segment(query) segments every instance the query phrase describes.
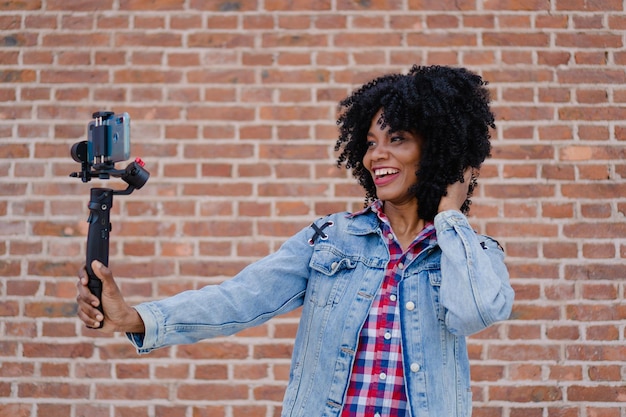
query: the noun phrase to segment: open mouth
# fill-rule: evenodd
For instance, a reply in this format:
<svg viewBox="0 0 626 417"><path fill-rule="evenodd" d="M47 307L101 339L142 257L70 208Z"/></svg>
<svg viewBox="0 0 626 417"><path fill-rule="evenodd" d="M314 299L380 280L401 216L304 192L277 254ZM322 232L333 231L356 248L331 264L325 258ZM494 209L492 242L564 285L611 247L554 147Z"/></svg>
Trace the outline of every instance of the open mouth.
<svg viewBox="0 0 626 417"><path fill-rule="evenodd" d="M399 173L399 170L390 168L382 168L374 170L375 177L378 178L383 178L389 175L391 175Z"/></svg>

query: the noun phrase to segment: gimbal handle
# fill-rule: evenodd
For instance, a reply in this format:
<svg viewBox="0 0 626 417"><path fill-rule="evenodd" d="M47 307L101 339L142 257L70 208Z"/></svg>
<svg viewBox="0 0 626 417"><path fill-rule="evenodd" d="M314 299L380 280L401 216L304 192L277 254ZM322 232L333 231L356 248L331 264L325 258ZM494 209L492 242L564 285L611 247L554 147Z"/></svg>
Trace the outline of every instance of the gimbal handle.
<svg viewBox="0 0 626 417"><path fill-rule="evenodd" d="M112 207L114 190L106 188L92 188L88 207L90 211L89 216L87 221L89 224L87 240L86 263L86 269L88 277L88 288L100 301L98 308L104 318L104 311L102 305L102 283L99 278L95 275L91 265L92 261L96 260L100 261L103 265L107 266L109 259L109 235L111 230L110 215L110 211ZM102 320L97 328L101 328L104 325Z"/></svg>

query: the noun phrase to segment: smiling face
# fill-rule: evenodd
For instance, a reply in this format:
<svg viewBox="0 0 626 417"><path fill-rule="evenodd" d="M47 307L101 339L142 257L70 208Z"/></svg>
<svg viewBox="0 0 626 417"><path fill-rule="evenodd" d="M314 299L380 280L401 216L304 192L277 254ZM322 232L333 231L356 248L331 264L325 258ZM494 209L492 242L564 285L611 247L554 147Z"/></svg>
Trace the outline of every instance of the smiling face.
<svg viewBox="0 0 626 417"><path fill-rule="evenodd" d="M391 133L388 126L382 128L381 109L373 118L367 136L367 151L363 158L363 164L370 174L375 184L377 197L382 201L400 204L416 202L415 196L410 192L410 188L416 184L417 180L416 175L421 155L421 138L413 133L399 131Z"/></svg>

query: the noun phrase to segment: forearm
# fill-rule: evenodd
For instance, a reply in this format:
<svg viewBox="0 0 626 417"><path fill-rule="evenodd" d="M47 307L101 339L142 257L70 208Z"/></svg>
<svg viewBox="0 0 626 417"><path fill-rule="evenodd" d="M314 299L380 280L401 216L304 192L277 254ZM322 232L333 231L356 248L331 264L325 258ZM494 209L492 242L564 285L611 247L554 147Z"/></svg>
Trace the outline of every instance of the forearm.
<svg viewBox="0 0 626 417"><path fill-rule="evenodd" d="M219 285L211 285L198 290L186 291L159 301L147 302L135 306L145 328L138 331L128 331L127 336L141 353L169 345L193 343L203 339L229 335L250 327L258 325L277 315L290 311L301 305L307 284L309 258L313 250L307 241L308 230L305 229L282 246L279 251L248 266L233 278L226 281Z"/></svg>
<svg viewBox="0 0 626 417"><path fill-rule="evenodd" d="M442 253L441 267L442 271L441 299L447 311L446 321L451 331L461 334L472 334L498 321L509 317L513 299L513 291L510 286L508 272L504 262L504 255L497 242L484 238L481 243L478 235L472 230L465 216L457 212L450 211L439 214L436 219L437 234Z"/></svg>

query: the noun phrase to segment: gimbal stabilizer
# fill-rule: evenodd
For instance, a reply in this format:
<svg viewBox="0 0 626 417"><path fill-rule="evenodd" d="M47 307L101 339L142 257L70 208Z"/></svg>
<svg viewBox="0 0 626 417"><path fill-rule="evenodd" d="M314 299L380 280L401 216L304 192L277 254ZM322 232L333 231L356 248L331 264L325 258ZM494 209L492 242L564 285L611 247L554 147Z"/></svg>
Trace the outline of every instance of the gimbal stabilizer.
<svg viewBox="0 0 626 417"><path fill-rule="evenodd" d="M123 190L115 190L107 188L92 188L88 207L90 211L88 219L89 226L87 238L86 268L89 280L88 288L101 301L102 291L102 283L96 276L91 266L92 260L97 260L108 266L109 250L109 234L111 230L110 215L114 195L129 195L136 189L142 188L149 178L149 172L143 168L144 164L139 157L122 170L115 169L115 160L110 159L110 142L109 125L105 122L115 115L111 112L95 112L92 117L97 121L92 128L91 136L92 144L82 140L71 147L71 156L77 162L81 163L81 172L71 172L70 177L79 178L84 182L89 182L92 178L107 179L111 176L120 178L128 184L127 188ZM98 310L104 313L101 302ZM90 160L91 153L94 159ZM103 327L102 321L99 327Z"/></svg>

